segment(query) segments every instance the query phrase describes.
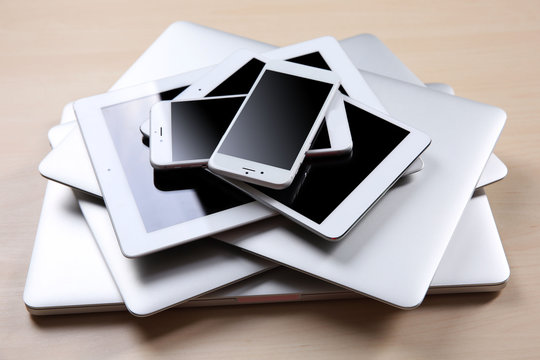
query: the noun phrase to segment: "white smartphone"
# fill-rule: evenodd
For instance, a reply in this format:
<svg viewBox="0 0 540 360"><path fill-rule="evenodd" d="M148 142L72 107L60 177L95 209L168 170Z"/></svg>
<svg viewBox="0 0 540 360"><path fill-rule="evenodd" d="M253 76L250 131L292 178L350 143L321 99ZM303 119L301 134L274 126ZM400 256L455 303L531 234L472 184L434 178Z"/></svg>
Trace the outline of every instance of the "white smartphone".
<svg viewBox="0 0 540 360"><path fill-rule="evenodd" d="M197 99L176 101L163 101L155 104L151 109L150 118L149 134L150 162L154 168L163 169L206 166L210 157L245 99L245 95L210 97ZM326 117L327 121L322 124L311 147L305 155L309 157L335 155L342 155L346 153L345 149L351 149L344 144L352 143L343 101L341 94L336 92L328 112L342 112L342 114ZM332 144L338 147L333 149Z"/></svg>
<svg viewBox="0 0 540 360"><path fill-rule="evenodd" d="M339 86L339 77L330 71L284 61L269 61L263 69L236 115L209 160L208 167L217 174L276 189L286 188L292 181L323 120L325 114Z"/></svg>

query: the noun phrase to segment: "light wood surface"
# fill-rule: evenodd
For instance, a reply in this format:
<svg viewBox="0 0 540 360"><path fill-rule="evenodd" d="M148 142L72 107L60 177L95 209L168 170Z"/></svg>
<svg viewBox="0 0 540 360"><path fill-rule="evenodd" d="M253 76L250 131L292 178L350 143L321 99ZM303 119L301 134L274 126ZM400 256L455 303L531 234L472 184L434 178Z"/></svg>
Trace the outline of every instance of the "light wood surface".
<svg viewBox="0 0 540 360"><path fill-rule="evenodd" d="M540 354L540 165L540 1L528 1L181 1L5 1L0 1L0 106L4 146L1 152L0 191L1 197L0 232L0 359L21 358L146 358L158 356L176 358L418 358L538 358ZM366 32L375 33L423 80L450 83L459 95L501 107L508 112L508 122L495 151L510 169L506 180L488 187L487 191L513 274L507 287L498 294L441 295L429 297L419 309L407 313L370 300L335 301L174 310L141 320L124 313L116 313L32 318L25 310L22 295L46 182L36 170L39 162L49 149L46 131L58 122L63 104L78 98L106 91L122 73L172 21L187 20L278 45L285 45L323 35L332 35L339 39Z"/></svg>

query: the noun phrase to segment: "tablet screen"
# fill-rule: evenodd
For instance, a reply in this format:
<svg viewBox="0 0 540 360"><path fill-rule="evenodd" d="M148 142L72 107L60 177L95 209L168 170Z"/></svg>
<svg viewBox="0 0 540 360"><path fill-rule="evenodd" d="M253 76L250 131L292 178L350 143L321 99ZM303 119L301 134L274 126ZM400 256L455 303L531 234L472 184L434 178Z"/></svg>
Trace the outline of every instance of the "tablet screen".
<svg viewBox="0 0 540 360"><path fill-rule="evenodd" d="M249 197L212 175L204 171L180 172L168 171L164 174L160 173L156 178L164 182L162 189L167 189L167 179L174 179L176 191L163 191L158 189L154 182L154 171L149 160L149 150L143 143L139 128L140 124L149 118L150 107L159 101L172 99L186 88L179 88L157 94L102 108L103 115L127 180L147 232L152 232L253 201Z"/></svg>
<svg viewBox="0 0 540 360"><path fill-rule="evenodd" d="M410 132L361 109L345 101L346 111L354 146L351 154L343 158L314 159L306 158L299 170L291 186L283 190L276 190L254 185L255 188L299 213L317 223L322 223L335 209L392 151Z"/></svg>

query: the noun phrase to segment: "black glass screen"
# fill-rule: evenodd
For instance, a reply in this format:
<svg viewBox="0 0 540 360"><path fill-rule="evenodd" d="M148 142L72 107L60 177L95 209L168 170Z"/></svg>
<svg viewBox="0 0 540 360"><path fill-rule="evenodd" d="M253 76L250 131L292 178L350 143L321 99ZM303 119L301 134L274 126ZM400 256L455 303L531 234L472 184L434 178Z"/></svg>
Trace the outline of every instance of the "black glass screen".
<svg viewBox="0 0 540 360"><path fill-rule="evenodd" d="M260 191L275 199L315 222L321 224L333 211L392 151L410 132L361 109L345 101L346 111L353 143L353 151L348 157L319 159L306 158L292 184L285 190L275 190L259 186L254 186Z"/></svg>
<svg viewBox="0 0 540 360"><path fill-rule="evenodd" d="M301 149L318 115L332 88L332 84L307 78L266 70L240 112L219 149L220 153L282 168L287 170L291 168Z"/></svg>
<svg viewBox="0 0 540 360"><path fill-rule="evenodd" d="M178 161L204 159L209 159L231 122L245 98L244 96L225 98L188 101L171 102L171 119L172 161Z"/></svg>

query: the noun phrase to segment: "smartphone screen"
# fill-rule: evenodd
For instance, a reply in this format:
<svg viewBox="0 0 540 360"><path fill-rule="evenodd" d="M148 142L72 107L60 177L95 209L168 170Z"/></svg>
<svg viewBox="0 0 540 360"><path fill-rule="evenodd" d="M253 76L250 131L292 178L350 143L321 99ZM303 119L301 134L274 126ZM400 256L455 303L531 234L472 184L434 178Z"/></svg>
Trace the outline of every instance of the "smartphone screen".
<svg viewBox="0 0 540 360"><path fill-rule="evenodd" d="M307 78L270 70L266 70L260 79L219 148L219 153L277 167L287 170L291 169L316 119L332 88L332 84Z"/></svg>
<svg viewBox="0 0 540 360"><path fill-rule="evenodd" d="M172 160L174 162L190 161L196 159L208 159L221 139L244 100L246 96L234 96L236 97L216 98L209 98L198 100L171 102L171 106L170 110L171 116L171 138Z"/></svg>

